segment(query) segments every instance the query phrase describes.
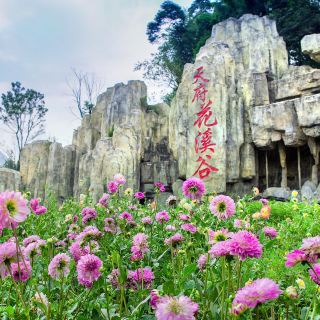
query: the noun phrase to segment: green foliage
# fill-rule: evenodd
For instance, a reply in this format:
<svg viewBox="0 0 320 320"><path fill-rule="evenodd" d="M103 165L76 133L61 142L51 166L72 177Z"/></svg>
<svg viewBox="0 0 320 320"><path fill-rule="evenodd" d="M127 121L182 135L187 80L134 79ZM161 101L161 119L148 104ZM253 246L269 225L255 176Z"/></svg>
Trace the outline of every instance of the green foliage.
<svg viewBox="0 0 320 320"><path fill-rule="evenodd" d="M20 152L23 147L44 132L44 118L48 110L45 106L44 95L32 89L26 89L22 87L20 82L11 83L12 89L5 94L2 94L2 105L0 105L0 119L11 131L15 135L19 152Z"/></svg>
<svg viewBox="0 0 320 320"><path fill-rule="evenodd" d="M194 0L187 11L172 1L164 1L154 19L147 27L147 35L150 43L159 45L156 53L152 54L150 59L136 64L135 70L142 70L146 79L162 82L174 91L180 83L185 63L194 63L196 55L210 36L213 25L231 17L238 18L244 14L249 13L261 16L267 15L276 20L279 34L284 37L289 53L289 63L296 65L306 64L319 68L320 64L313 61L301 52L300 41L305 34L320 33L320 6L319 1L311 0L215 0ZM167 102L171 102L172 96L167 95Z"/></svg>
<svg viewBox="0 0 320 320"><path fill-rule="evenodd" d="M114 125L112 125L108 130L108 137L111 137L109 138L113 137L114 131Z"/></svg>

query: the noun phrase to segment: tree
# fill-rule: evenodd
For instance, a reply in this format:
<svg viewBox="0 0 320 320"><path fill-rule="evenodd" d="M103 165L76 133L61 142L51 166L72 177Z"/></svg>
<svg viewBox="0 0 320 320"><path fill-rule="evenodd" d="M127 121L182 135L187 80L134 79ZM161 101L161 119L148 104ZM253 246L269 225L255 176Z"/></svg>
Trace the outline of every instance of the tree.
<svg viewBox="0 0 320 320"><path fill-rule="evenodd" d="M90 73L79 71L72 67L72 75L71 79L67 80L68 87L69 87L75 104L81 118L82 118L87 114L91 114L95 105L97 97L100 92L102 88L102 82L98 81L96 76L94 73Z"/></svg>
<svg viewBox="0 0 320 320"><path fill-rule="evenodd" d="M149 80L165 82L174 92L180 82L185 64L194 62L196 55L210 36L213 25L231 17L238 18L244 14L249 13L261 16L267 15L276 20L278 32L284 39L287 45L291 64L297 65L306 64L319 68L320 64L313 61L301 52L300 43L302 37L307 34L320 33L320 0L194 0L187 11L172 1L163 1L153 21L147 24L147 34L149 42L158 45L157 52L152 55L150 59L140 62L135 66L135 70L143 70L144 77ZM169 96L173 96L172 92Z"/></svg>
<svg viewBox="0 0 320 320"><path fill-rule="evenodd" d="M18 148L19 154L24 146L36 138L44 132L44 128L45 116L48 110L45 106L44 95L32 89L26 89L22 87L20 82L13 82L11 85L11 90L1 96L2 100L2 104L0 107L0 121L2 121L15 136Z"/></svg>

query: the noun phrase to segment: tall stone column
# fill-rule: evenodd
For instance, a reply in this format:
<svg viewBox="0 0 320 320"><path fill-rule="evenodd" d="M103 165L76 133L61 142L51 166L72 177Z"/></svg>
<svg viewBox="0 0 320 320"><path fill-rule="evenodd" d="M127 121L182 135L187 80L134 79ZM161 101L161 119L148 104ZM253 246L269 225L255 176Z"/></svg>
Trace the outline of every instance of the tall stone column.
<svg viewBox="0 0 320 320"><path fill-rule="evenodd" d="M278 150L279 154L280 162L282 173L281 183L281 187L286 188L287 186L287 170L286 155L284 143L281 140L278 144Z"/></svg>
<svg viewBox="0 0 320 320"><path fill-rule="evenodd" d="M318 145L313 137L309 137L308 140L308 145L311 153L314 159L314 164L312 167L311 176L311 180L317 187L318 183L318 175L319 157L319 145Z"/></svg>

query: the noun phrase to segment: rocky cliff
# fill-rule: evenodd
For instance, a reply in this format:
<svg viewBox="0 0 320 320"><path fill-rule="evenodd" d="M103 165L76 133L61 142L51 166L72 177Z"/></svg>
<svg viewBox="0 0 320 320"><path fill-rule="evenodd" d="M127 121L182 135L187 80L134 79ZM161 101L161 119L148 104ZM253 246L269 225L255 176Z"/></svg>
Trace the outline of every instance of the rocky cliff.
<svg viewBox="0 0 320 320"><path fill-rule="evenodd" d="M72 145L65 147L58 143L39 141L25 147L21 155L21 167L22 185L38 196L45 196L51 191L62 200L69 196L90 192L96 200L105 189L105 185L118 171L127 176L129 187L151 193L153 182L159 180L166 184L168 192L176 188L182 180L193 175L202 175L209 191L218 192L246 192L254 185L259 185L262 189L279 186L297 188L310 179L316 187L318 180L320 121L320 70L304 66L296 67L288 65L288 55L284 41L278 34L275 22L266 17L245 15L239 19L229 19L212 27L212 35L198 53L194 63L185 66L181 83L170 107L164 104L152 106L147 104L147 88L142 81L130 81L126 84L118 84L108 90L100 96L91 116L86 116L74 134ZM318 60L319 47L318 36L303 40L303 49Z"/></svg>

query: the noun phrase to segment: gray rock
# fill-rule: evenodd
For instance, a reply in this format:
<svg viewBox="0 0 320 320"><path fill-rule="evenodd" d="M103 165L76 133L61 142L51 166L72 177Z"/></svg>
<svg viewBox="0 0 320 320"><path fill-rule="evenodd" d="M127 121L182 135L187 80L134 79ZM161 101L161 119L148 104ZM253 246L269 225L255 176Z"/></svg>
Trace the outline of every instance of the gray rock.
<svg viewBox="0 0 320 320"><path fill-rule="evenodd" d="M286 188L278 187L270 187L264 191L262 195L263 197L268 199L271 198L282 201L286 201L290 198L291 194L290 189Z"/></svg>
<svg viewBox="0 0 320 320"><path fill-rule="evenodd" d="M0 168L0 192L7 191L14 191L19 190L20 186L21 179L20 174L18 171L5 168Z"/></svg>
<svg viewBox="0 0 320 320"><path fill-rule="evenodd" d="M179 179L175 181L172 185L173 194L178 197L181 198L183 197L182 188L183 181Z"/></svg>
<svg viewBox="0 0 320 320"><path fill-rule="evenodd" d="M312 189L309 185L303 185L301 189L301 198L302 200L306 200L310 202L311 201L313 200L315 195L313 190Z"/></svg>
<svg viewBox="0 0 320 320"><path fill-rule="evenodd" d="M315 192L317 188L317 186L311 181L308 180L303 184L302 189L304 188L308 188L313 192Z"/></svg>
<svg viewBox="0 0 320 320"><path fill-rule="evenodd" d="M310 34L312 35L307 35L302 38L301 43L301 48L303 53L308 55L314 60L318 62L320 62L320 34Z"/></svg>

